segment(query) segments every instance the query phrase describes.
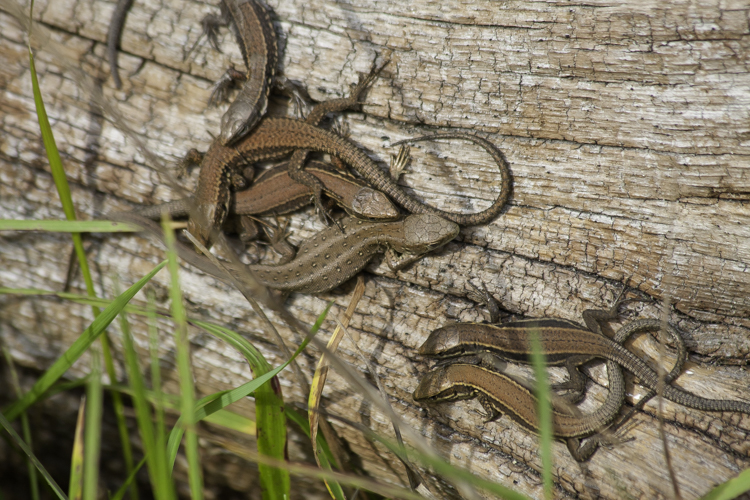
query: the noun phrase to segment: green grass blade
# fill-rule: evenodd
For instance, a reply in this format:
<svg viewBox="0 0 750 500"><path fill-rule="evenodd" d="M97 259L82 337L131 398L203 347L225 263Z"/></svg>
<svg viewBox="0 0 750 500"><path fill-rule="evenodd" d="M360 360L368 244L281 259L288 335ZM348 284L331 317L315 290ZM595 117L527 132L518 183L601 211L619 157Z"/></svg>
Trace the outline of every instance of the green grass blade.
<svg viewBox="0 0 750 500"><path fill-rule="evenodd" d="M65 172L48 118L42 97L35 68L33 52L29 46L30 68L34 99L41 132L54 182L60 198L66 218L70 221L76 221L76 215ZM80 232L73 232L71 235L79 265L85 284L88 295L92 297L96 295L93 282L83 246ZM113 404L123 447L123 452L126 466L128 470L132 469L132 453L129 442L121 437L127 435L127 428L124 417L123 406L118 394L113 396ZM110 379L115 380L116 375L109 342L105 334L101 337L102 351L104 357L106 370ZM96 306L92 306L92 311L95 319L100 313L100 311ZM133 491L132 500L137 500L134 489ZM55 224L59 221L47 221ZM33 9L33 2L29 14Z"/></svg>
<svg viewBox="0 0 750 500"><path fill-rule="evenodd" d="M299 427L308 438L310 437L309 421L307 416L302 415L295 409L287 404L286 409L287 417ZM326 459L332 466L337 467L336 461L324 436L319 433L316 437L319 448L324 455Z"/></svg>
<svg viewBox="0 0 750 500"><path fill-rule="evenodd" d="M36 110L42 138L50 165L51 173L62 204L63 211L68 221L75 221L77 218L65 172L48 118L42 97L35 68L34 55L29 45L29 57L32 86ZM86 286L87 292L90 296L95 296L94 287L83 246L80 232L72 232L72 237L75 251ZM95 317L100 313L95 307L93 311Z"/></svg>
<svg viewBox="0 0 750 500"><path fill-rule="evenodd" d="M0 412L0 424L10 435L15 442L26 454L57 496L62 500L67 500L68 498L59 486L50 475L28 446L19 435L18 435L8 419Z"/></svg>
<svg viewBox="0 0 750 500"><path fill-rule="evenodd" d="M263 384L254 391L256 405L257 433L257 447L260 454L281 460L285 459L284 452L286 445L286 420L283 400L277 378L272 378L269 384ZM231 345L245 356L256 378L271 371L271 367L262 354L249 342L239 334L228 329L211 325L206 325L208 331ZM289 498L290 492L290 477L286 470L260 463L259 468L262 492L263 498L268 500Z"/></svg>
<svg viewBox="0 0 750 500"><path fill-rule="evenodd" d="M80 400L74 433L73 448L71 454L70 476L68 493L70 500L81 500L83 492L84 447L85 413L85 396Z"/></svg>
<svg viewBox="0 0 750 500"><path fill-rule="evenodd" d="M230 391L225 391L204 397L197 403L195 411L195 421L203 420L207 416L240 400L252 393L263 384L267 382L288 366L306 347L309 342L317 333L333 303L331 302L319 316L307 337L293 354L291 358L275 369ZM182 438L182 428L178 422L170 433L167 446L170 465L170 471L173 467L179 445ZM214 326L208 323L195 321L196 325L201 327L205 325Z"/></svg>
<svg viewBox="0 0 750 500"><path fill-rule="evenodd" d="M166 500L174 498L171 478L165 466L164 447L159 447L154 430L152 416L146 393L146 385L138 361L138 355L135 349L129 324L126 313L122 312L120 316L120 324L122 333L125 364L131 391L131 396L135 410L137 423L146 460L148 464L147 468L155 499L160 500Z"/></svg>
<svg viewBox="0 0 750 500"><path fill-rule="evenodd" d="M129 475L133 470L133 454L130 439L130 435L125 416L125 406L119 393L114 390L111 394L118 432L124 460L125 470ZM104 358L106 370L110 380L116 380L116 373L113 360L106 340L107 349L103 349ZM137 488L130 489L130 500L138 500ZM103 341L107 338L106 333L101 337Z"/></svg>
<svg viewBox="0 0 750 500"><path fill-rule="evenodd" d="M175 340L181 399L181 415L180 419L185 432L185 451L188 463L188 481L190 486L191 496L194 500L199 500L203 498L203 484L198 452L198 439L195 425L196 421L193 410L195 406L195 394L190 363L190 347L187 335L187 323L179 281L179 266L174 248L175 238L173 230L167 219L163 219L162 222L167 250L168 267L171 281L170 288L172 314L175 325Z"/></svg>
<svg viewBox="0 0 750 500"><path fill-rule="evenodd" d="M208 416L207 415L204 421L227 428L228 429L251 436L256 436L257 428L256 422L246 417L237 414L231 411L224 409L221 410Z"/></svg>
<svg viewBox="0 0 750 500"><path fill-rule="evenodd" d="M551 396L546 368L546 362L538 331L531 329L529 337L532 365L535 373L536 383L535 391L538 399L538 413L540 448L542 467L542 478L544 495L546 499L553 499L553 486L552 475L553 471L552 452L552 444L553 436L552 423Z"/></svg>
<svg viewBox="0 0 750 500"><path fill-rule="evenodd" d="M79 337L63 355L55 361L51 367L39 378L31 390L5 410L4 414L7 419L12 421L45 393L91 345L96 338L101 334L130 300L153 276L163 268L166 262L162 262L147 275L114 300L92 323Z"/></svg>
<svg viewBox="0 0 750 500"><path fill-rule="evenodd" d="M29 51L29 58L33 92L37 115L43 141L50 164L53 179L61 199L63 210L68 220L75 220L76 216L69 188L62 163L51 128L42 97L35 68L34 57L30 48Z"/></svg>
<svg viewBox="0 0 750 500"><path fill-rule="evenodd" d="M737 476L717 486L701 498L700 500L731 500L739 497L744 493L750 491L750 469L746 469Z"/></svg>
<svg viewBox="0 0 750 500"><path fill-rule="evenodd" d="M335 459L323 435L319 433L316 437L318 448L320 466L323 470L332 471L336 464ZM287 406L286 411L287 417L296 424L297 424L309 439L310 436L310 427L308 418L302 415L291 407ZM346 496L339 482L332 480L324 483L334 500L346 500Z"/></svg>
<svg viewBox="0 0 750 500"><path fill-rule="evenodd" d="M166 451L167 436L164 414L164 408L168 401L162 391L162 383L158 352L158 332L156 324L156 313L154 293L152 289L147 295L148 301L146 312L149 328L149 346L152 390L154 395L152 403L155 413L154 423L155 427L156 451L155 458L156 466L167 477L156 485L154 497L158 499L172 498L176 497L171 477Z"/></svg>
<svg viewBox="0 0 750 500"><path fill-rule="evenodd" d="M0 287L0 294L8 294L30 296L40 295L56 297L61 299L68 300L81 304L97 306L106 308L111 305L113 300L95 297L90 297L78 294L67 292L59 292L40 289L22 289L6 288ZM132 313L147 316L147 309L141 307L128 304L123 310Z"/></svg>
<svg viewBox="0 0 750 500"><path fill-rule="evenodd" d="M84 429L84 449L83 500L96 500L98 496L99 461L101 448L101 429L103 401L103 393L101 377L102 373L101 364L101 354L97 348L91 348L91 375L87 384L86 399L86 412Z"/></svg>
<svg viewBox="0 0 750 500"><path fill-rule="evenodd" d="M122 500L127 491L129 490L134 481L137 474L142 467L146 462L146 457L144 457L131 471L129 475L119 489L111 496L109 500Z"/></svg>
<svg viewBox="0 0 750 500"><path fill-rule="evenodd" d="M170 472L173 470L179 446L184 433L184 427L182 424L182 415L176 423L169 434L166 447L168 462L168 469ZM196 422L201 420L201 414L204 417L215 412L205 413L204 406L226 394L230 391L222 391L201 398L196 404L194 414L194 418Z"/></svg>
<svg viewBox="0 0 750 500"><path fill-rule="evenodd" d="M117 424L118 432L123 453L125 470L129 475L133 469L133 455L130 440L130 433L126 423L124 405L122 401L121 394L117 391L112 391L111 395ZM114 362L110 353L108 336L107 338L106 332L101 338L106 349L103 349L104 360L107 374L110 380L114 382L117 378L114 366ZM129 324L124 310L120 313L121 325L121 331L130 333ZM137 489L133 487L130 491L130 500L138 500ZM115 280L115 289L118 296L121 292L119 285L119 281Z"/></svg>

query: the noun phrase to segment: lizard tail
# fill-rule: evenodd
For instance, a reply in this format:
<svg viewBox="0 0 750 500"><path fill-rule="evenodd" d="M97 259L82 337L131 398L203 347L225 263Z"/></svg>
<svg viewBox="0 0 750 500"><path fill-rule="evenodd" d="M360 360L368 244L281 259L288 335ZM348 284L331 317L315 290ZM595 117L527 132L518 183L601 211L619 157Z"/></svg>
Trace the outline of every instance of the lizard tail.
<svg viewBox="0 0 750 500"><path fill-rule="evenodd" d="M480 212L473 214L440 214L459 225L481 225L489 222L499 215L510 196L512 189L512 178L509 165L503 153L493 144L484 138L471 134L456 132L427 135L400 141L390 144L396 146L405 143L439 139L461 139L469 141L480 146L492 156L500 171L500 192L491 206Z"/></svg>

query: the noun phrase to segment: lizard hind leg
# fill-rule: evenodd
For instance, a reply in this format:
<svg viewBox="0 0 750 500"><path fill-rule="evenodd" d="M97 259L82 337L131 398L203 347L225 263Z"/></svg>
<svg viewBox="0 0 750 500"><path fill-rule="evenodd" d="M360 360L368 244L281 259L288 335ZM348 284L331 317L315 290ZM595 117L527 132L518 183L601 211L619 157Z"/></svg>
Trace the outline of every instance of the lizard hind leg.
<svg viewBox="0 0 750 500"><path fill-rule="evenodd" d="M601 446L609 448L632 440L635 438L621 438L611 432L604 430L585 439L577 438L579 437L566 439L566 444L571 455L577 462L583 462L588 461L597 450Z"/></svg>
<svg viewBox="0 0 750 500"><path fill-rule="evenodd" d="M480 393L477 397L479 403L481 404L485 411L484 413L479 412L485 418L484 423L492 422L496 420L501 416L502 416L503 412L498 410L492 403L490 399L481 394Z"/></svg>
<svg viewBox="0 0 750 500"><path fill-rule="evenodd" d="M328 113L341 111L358 106L363 95L383 68L391 61L389 57L381 66L374 66L368 75L360 78L359 82L352 90L347 98L329 100L314 106L305 121L317 126ZM304 170L309 150L296 150L289 161L289 175L291 179L312 189L315 206L323 222L328 225L335 221L324 207L322 201L324 186L318 178ZM339 224L339 229L343 230Z"/></svg>
<svg viewBox="0 0 750 500"><path fill-rule="evenodd" d="M586 387L586 378L578 367L582 364L590 360L591 356L571 356L565 360L565 367L568 372L569 378L567 381L551 385L551 388L556 391L563 390L569 391L567 395L561 396L567 402L573 404L580 402L584 398Z"/></svg>
<svg viewBox="0 0 750 500"><path fill-rule="evenodd" d="M293 245L286 241L286 231L288 223L288 220L281 224L277 223L276 228L271 229L269 225L264 225L263 227L271 246L274 250L282 256L278 264L279 265L285 264L292 261L296 256L297 249Z"/></svg>

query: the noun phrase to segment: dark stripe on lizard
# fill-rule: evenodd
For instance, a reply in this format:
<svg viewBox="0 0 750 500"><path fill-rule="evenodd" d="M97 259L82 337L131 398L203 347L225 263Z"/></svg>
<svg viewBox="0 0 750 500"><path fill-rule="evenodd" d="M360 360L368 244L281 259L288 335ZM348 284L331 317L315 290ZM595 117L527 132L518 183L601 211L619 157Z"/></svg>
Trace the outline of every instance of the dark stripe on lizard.
<svg viewBox="0 0 750 500"><path fill-rule="evenodd" d="M253 184L246 190L234 192L229 205L230 214L245 215L285 214L301 208L311 203L313 192L310 188L294 181L289 177L288 163L285 162L263 172L255 179ZM318 161L310 161L307 170L322 182L326 194L337 202L350 214L368 219L385 220L392 220L399 217L399 211L385 195L372 189L362 181L345 172ZM185 199L134 210L136 214L155 220L160 219L162 210L166 209L172 218L188 216L195 203L194 196Z"/></svg>
<svg viewBox="0 0 750 500"><path fill-rule="evenodd" d="M510 376L476 365L456 363L448 366L441 367L426 374L422 379L413 394L414 400L420 402L446 402L469 399L477 397L487 413L487 421L492 421L504 413L528 430L537 433L539 427L537 411L538 401L533 391ZM588 436L601 431L614 420L622 405L625 393L624 380L619 366L613 362L608 362L608 373L610 382L609 393L604 403L593 413L585 415L574 415L553 397L552 419L553 431L556 437L566 440L571 455L578 461L586 461L604 440L604 436L596 436L582 445L577 438Z"/></svg>
<svg viewBox="0 0 750 500"><path fill-rule="evenodd" d="M275 158L291 149L307 149L327 153L338 157L353 168L375 188L412 213L432 213L462 225L477 225L489 222L499 214L508 199L511 189L511 175L502 154L492 143L474 135L461 133L437 134L429 138L460 138L479 144L494 158L500 170L500 192L494 203L482 212L471 214L460 214L443 211L420 202L409 195L364 152L346 139L332 132L324 130L301 121L285 118L267 117L260 122L251 135L240 141L232 148L224 148L214 143L206 155L202 164L201 173L224 170L228 172L245 162L249 163ZM214 184L200 181L196 194L199 204L198 209L189 224L189 230L201 241L208 241L212 228L224 217L216 217L221 208L213 205L200 207L201 200L214 200L214 196L200 190ZM227 176L226 187L229 182Z"/></svg>

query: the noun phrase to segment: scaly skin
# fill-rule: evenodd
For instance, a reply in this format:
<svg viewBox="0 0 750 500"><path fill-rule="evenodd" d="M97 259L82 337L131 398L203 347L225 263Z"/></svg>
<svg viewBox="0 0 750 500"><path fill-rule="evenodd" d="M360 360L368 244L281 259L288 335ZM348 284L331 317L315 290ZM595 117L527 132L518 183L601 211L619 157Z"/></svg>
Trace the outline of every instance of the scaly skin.
<svg viewBox="0 0 750 500"><path fill-rule="evenodd" d="M348 140L334 133L294 119L267 117L260 122L251 135L240 141L232 148L217 147L215 143L203 159L196 197L198 204L188 224L188 230L201 242L208 241L212 230L225 218L229 207L229 180L231 171L246 162L250 163L275 158L286 153L291 149L304 149L327 153L338 157L353 168L375 188L412 213L432 213L461 225L475 225L487 223L498 215L508 199L511 188L510 172L500 152L488 141L472 135L455 133L429 136L429 138L462 138L483 146L495 159L501 171L500 193L494 203L484 211L473 214L459 214L443 211L422 203L410 196L367 155ZM200 200L212 200L208 204ZM214 203L219 198L222 203ZM223 176L215 175L224 172Z"/></svg>
<svg viewBox="0 0 750 500"><path fill-rule="evenodd" d="M341 221L342 230L335 226L326 228L301 246L295 259L286 264L276 266L262 265L243 266L239 269L230 263L226 265L226 271L217 267L209 260L180 242L175 242L175 248L180 257L201 270L226 281L233 281L229 274L240 278L249 271L257 282L269 288L289 292L317 293L330 290L345 282L363 269L376 254L386 252L390 268L397 270L420 258L426 253L441 247L458 235L459 228L456 224L431 214L418 214L393 222L369 222L347 217ZM121 212L109 215L111 219L130 223L140 226L163 241L163 235L159 226L152 221L131 212Z"/></svg>
<svg viewBox="0 0 750 500"><path fill-rule="evenodd" d="M220 5L222 16L220 20L212 16L204 19L204 30L215 43L215 30L220 21L231 26L241 50L247 69L245 76L245 82L237 96L222 117L219 141L224 145L228 145L250 132L266 112L271 88L274 82L279 56L278 42L270 15L264 6L254 0L222 0ZM222 84L227 85L231 79L226 76L218 85L211 99L213 102L221 92Z"/></svg>
<svg viewBox="0 0 750 500"><path fill-rule="evenodd" d="M230 199L229 213L237 215L253 215L286 214L307 206L312 202L313 190L290 179L288 172L288 161L263 172L248 189L235 192ZM311 161L306 169L323 183L325 193L339 204L351 215L372 220L395 220L400 216L399 211L385 195L372 189L360 180L323 162ZM189 197L184 199L134 210L136 214L155 220L159 220L164 209L173 218L188 216L191 208L195 203L195 197Z"/></svg>
<svg viewBox="0 0 750 500"><path fill-rule="evenodd" d="M278 149L271 153L260 152L237 158L237 146L227 147L217 139L202 158L198 183L195 194L196 205L191 211L188 229L203 245L210 246L211 232L221 227L229 212L231 197L232 180L237 177L240 165L246 165L263 160L280 158L293 152L290 148ZM376 68L356 86L349 97L327 101L316 105L303 123L307 123L311 126L316 126L326 114L345 110L359 104L361 97L381 68ZM321 211L319 191L323 188L317 179L311 180L310 173L298 172L307 157L307 151L296 151L288 164L292 179L298 174L303 183L313 189L316 204Z"/></svg>
<svg viewBox="0 0 750 500"><path fill-rule="evenodd" d="M369 222L351 218L346 218L340 222L341 228L334 226L325 229L307 241L299 248L296 258L289 263L277 266L251 265L247 267L258 282L270 288L292 292L317 293L329 290L347 281L361 271L375 255L386 251L409 255L409 260L398 262L389 253L389 264L392 269L397 270L425 254L442 246L457 236L459 229L456 224L430 214L410 215L399 222Z"/></svg>
<svg viewBox="0 0 750 500"><path fill-rule="evenodd" d="M659 381L658 374L641 359L620 344L621 338L636 331L657 330L661 328L661 321L645 319L624 324L614 342L602 334L590 317L586 321L588 329L566 320L545 318L498 324L464 323L449 325L434 331L420 348L420 353L427 356L445 358L488 352L505 359L516 361L526 361L530 352L528 338L531 331L536 331L547 360L551 364L567 364L572 381L578 372L575 367L595 357L607 359L615 362L635 375L649 389L655 390ZM666 399L690 408L706 411L726 411L750 413L750 404L739 401L706 399L667 383L662 393ZM687 355L682 339L672 326L667 326L667 332L678 345L678 361L676 366L681 367ZM612 318L618 302L611 311L590 311L603 319ZM670 381L680 373L673 370L666 380Z"/></svg>
<svg viewBox="0 0 750 500"><path fill-rule="evenodd" d="M441 367L428 373L423 377L413 395L414 400L420 402L444 402L469 399L477 397L487 412L488 421L494 420L502 414L506 414L525 428L538 433L537 398L531 390L507 375L476 365L457 363L447 366ZM597 436L580 446L578 439L594 434L602 430L613 421L623 404L625 393L623 374L615 362L608 362L608 373L610 377L609 393L604 403L593 413L585 415L572 415L562 409L556 408L553 399L552 420L554 436L567 441L568 447L573 457L579 461L588 460L604 437Z"/></svg>

